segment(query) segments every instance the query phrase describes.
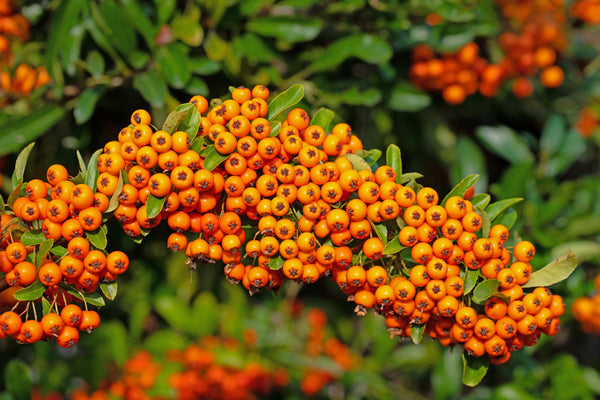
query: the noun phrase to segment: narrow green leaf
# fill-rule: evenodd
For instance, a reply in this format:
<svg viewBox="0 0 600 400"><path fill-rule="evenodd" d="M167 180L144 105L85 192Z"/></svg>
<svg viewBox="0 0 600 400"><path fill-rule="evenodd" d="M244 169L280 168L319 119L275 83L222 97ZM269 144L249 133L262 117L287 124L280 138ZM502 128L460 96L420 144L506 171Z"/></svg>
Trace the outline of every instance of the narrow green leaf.
<svg viewBox="0 0 600 400"><path fill-rule="evenodd" d="M171 31L174 39L180 40L187 45L191 47L197 47L201 45L204 37L204 31L200 23L201 11L198 5L190 5L186 7L185 12L181 15L176 15L170 23Z"/></svg>
<svg viewBox="0 0 600 400"><path fill-rule="evenodd" d="M32 394L33 383L31 377L31 373L29 368L26 363L19 359L13 357L4 367L4 375L5 389L8 394L8 399L13 400L29 400L33 397Z"/></svg>
<svg viewBox="0 0 600 400"><path fill-rule="evenodd" d="M420 344L422 340L425 329L425 324L411 324L410 329L411 327L411 338L414 344Z"/></svg>
<svg viewBox="0 0 600 400"><path fill-rule="evenodd" d="M269 260L269 268L272 270L277 270L281 269L283 265L285 260L279 255L277 257L271 258Z"/></svg>
<svg viewBox="0 0 600 400"><path fill-rule="evenodd" d="M523 288L544 287L548 287L560 282L568 278L578 265L577 257L570 249L566 253L558 257L542 268L532 273L528 282L522 286Z"/></svg>
<svg viewBox="0 0 600 400"><path fill-rule="evenodd" d="M509 209L502 213L491 221L491 223L495 225L499 224L504 226L510 230L513 226L516 221L518 216L517 212L514 209L510 208Z"/></svg>
<svg viewBox="0 0 600 400"><path fill-rule="evenodd" d="M360 171L363 170L372 170L366 160L361 157L355 154L346 154L345 156L349 161L352 165L354 170Z"/></svg>
<svg viewBox="0 0 600 400"><path fill-rule="evenodd" d="M482 237L489 237L489 235L491 227L491 223L490 218L487 213L479 208L475 208L479 213L480 214L482 219L481 228L481 233Z"/></svg>
<svg viewBox="0 0 600 400"><path fill-rule="evenodd" d="M101 307L106 305L104 298L96 291L89 293L83 293L72 289L67 291L74 296L84 301L89 305L95 306L97 307Z"/></svg>
<svg viewBox="0 0 600 400"><path fill-rule="evenodd" d="M475 286L472 297L473 301L480 304L488 300L493 294L497 292L497 289L500 283L497 279L486 279Z"/></svg>
<svg viewBox="0 0 600 400"><path fill-rule="evenodd" d="M163 208L166 198L166 196L159 198L155 197L154 195L150 194L146 202L146 211L148 218L153 218L159 215Z"/></svg>
<svg viewBox="0 0 600 400"><path fill-rule="evenodd" d="M97 160L100 154L102 153L103 149L99 149L95 152L94 152L90 158L85 175L85 184L92 188L94 190L96 190L99 173L97 166Z"/></svg>
<svg viewBox="0 0 600 400"><path fill-rule="evenodd" d="M65 247L61 246L54 246L50 251L50 253L59 257L60 258L62 258L68 254L68 250Z"/></svg>
<svg viewBox="0 0 600 400"><path fill-rule="evenodd" d="M376 224L371 221L371 224L376 233L378 237L383 243L385 245L387 244L388 240L387 235L388 237L388 231L387 227L383 224Z"/></svg>
<svg viewBox="0 0 600 400"><path fill-rule="evenodd" d="M102 225L100 228L95 231L91 232L86 232L86 237L94 247L101 250L106 248L107 244L107 229L106 225Z"/></svg>
<svg viewBox="0 0 600 400"><path fill-rule="evenodd" d="M417 112L429 106L431 102L431 97L426 93L407 83L397 83L392 89L388 102L389 106L392 110L406 112Z"/></svg>
<svg viewBox="0 0 600 400"><path fill-rule="evenodd" d="M33 230L24 232L20 239L22 243L26 246L36 246L40 244L47 239L46 238L40 229L36 229L38 230Z"/></svg>
<svg viewBox="0 0 600 400"><path fill-rule="evenodd" d="M320 107L311 119L311 124L320 126L324 129L326 133L330 131L331 125L336 114L331 110L324 107Z"/></svg>
<svg viewBox="0 0 600 400"><path fill-rule="evenodd" d="M22 179L15 185L17 186L13 185L14 189L13 190L9 195L8 200L7 198L7 203L9 207L12 207L16 199L21 196L21 190L23 183Z"/></svg>
<svg viewBox="0 0 600 400"><path fill-rule="evenodd" d="M193 104L189 103L185 103L177 107L175 111L181 112L183 117L179 123L177 127L177 131L184 131L188 134L191 143L196 137L200 126L201 116L198 110Z"/></svg>
<svg viewBox="0 0 600 400"><path fill-rule="evenodd" d="M14 293L14 299L21 301L31 301L39 299L43 294L47 288L37 279L35 282L28 286L21 289Z"/></svg>
<svg viewBox="0 0 600 400"><path fill-rule="evenodd" d="M77 98L76 103L74 110L74 117L77 124L82 124L88 121L92 117L97 103L100 98L106 89L106 85L99 85L94 87L85 89Z"/></svg>
<svg viewBox="0 0 600 400"><path fill-rule="evenodd" d="M48 314L51 310L52 305L49 300L44 297L42 297L42 310L44 315Z"/></svg>
<svg viewBox="0 0 600 400"><path fill-rule="evenodd" d="M392 144L388 146L386 153L386 162L388 166L393 168L396 172L396 183L400 183L402 175L402 170L401 149L396 145Z"/></svg>
<svg viewBox="0 0 600 400"><path fill-rule="evenodd" d="M458 196L462 197L467 190L476 183L479 178L479 174L472 174L462 179L444 198L440 204L444 206L448 199L453 196Z"/></svg>
<svg viewBox="0 0 600 400"><path fill-rule="evenodd" d="M86 60L87 68L91 75L97 77L103 75L105 71L105 62L103 57L99 51L95 50L91 50L87 55Z"/></svg>
<svg viewBox="0 0 600 400"><path fill-rule="evenodd" d="M304 94L304 87L300 84L294 84L287 89L283 92L279 94L269 103L268 108L268 113L266 118L270 121L273 121L280 113L289 108L297 104L303 98Z"/></svg>
<svg viewBox="0 0 600 400"><path fill-rule="evenodd" d="M453 149L454 156L449 168L450 181L457 182L461 180L466 176L473 174L478 174L479 178L475 185L475 191L482 193L487 192L488 179L486 169L486 157L480 147L469 136L462 135L458 137L455 150Z"/></svg>
<svg viewBox="0 0 600 400"><path fill-rule="evenodd" d="M480 276L480 274L479 270L474 270L467 268L464 275L463 282L463 293L464 295L468 295L475 287L477 283Z"/></svg>
<svg viewBox="0 0 600 400"><path fill-rule="evenodd" d="M13 188L17 186L18 182L23 180L25 168L26 168L28 159L33 147L34 147L35 143L31 143L21 151L17 157L15 165L15 169L12 176L12 182Z"/></svg>
<svg viewBox="0 0 600 400"><path fill-rule="evenodd" d="M540 139L540 150L546 154L546 156L550 156L559 152L564 142L567 132L564 119L560 114L553 113L546 121Z"/></svg>
<svg viewBox="0 0 600 400"><path fill-rule="evenodd" d="M462 383L467 386L474 387L478 385L485 376L489 368L489 357L477 357L471 356L463 352L463 368Z"/></svg>
<svg viewBox="0 0 600 400"><path fill-rule="evenodd" d="M406 247L402 246L399 240L398 236L396 236L386 244L382 253L384 255L391 255L399 253L399 252L405 248Z"/></svg>
<svg viewBox="0 0 600 400"><path fill-rule="evenodd" d="M378 149L373 149L369 150L360 150L354 153L356 155L362 158L367 162L369 166L373 166L374 165L378 162L381 157L382 153L382 151Z"/></svg>
<svg viewBox="0 0 600 400"><path fill-rule="evenodd" d="M282 16L267 16L250 19L246 27L248 31L264 36L272 37L289 42L303 42L313 40L321 31L323 24L323 19L316 17L310 17L298 18L294 16L280 15Z"/></svg>
<svg viewBox="0 0 600 400"><path fill-rule="evenodd" d="M85 162L79 150L80 149L77 149L76 154L78 160L80 171L81 172L85 175L87 172L87 167Z"/></svg>
<svg viewBox="0 0 600 400"><path fill-rule="evenodd" d="M491 221L492 221L503 212L513 205L523 200L523 198L513 198L501 200L493 203L487 206L485 210Z"/></svg>
<svg viewBox="0 0 600 400"><path fill-rule="evenodd" d="M107 209L104 213L110 213L114 211L119 205L120 204L119 199L120 194L121 194L124 183L124 179L123 176L125 173L125 171L123 171L119 174L119 178L117 184L117 185L113 194L109 200L109 204Z"/></svg>
<svg viewBox="0 0 600 400"><path fill-rule="evenodd" d="M136 74L133 79L133 87L141 94L143 98L156 108L162 108L164 105L168 90L166 82L162 79L155 69L149 69L149 70Z"/></svg>
<svg viewBox="0 0 600 400"><path fill-rule="evenodd" d="M522 162L534 162L534 157L527 143L523 137L519 135L511 129L505 126L499 126L495 127L487 126L479 126L476 130L475 134L484 145L492 152L514 164Z"/></svg>
<svg viewBox="0 0 600 400"><path fill-rule="evenodd" d="M281 122L277 122L277 124L276 125L272 127L271 132L269 136L272 137L276 137L279 133L281 129Z"/></svg>
<svg viewBox="0 0 600 400"><path fill-rule="evenodd" d="M490 202L491 201L491 197L489 194L485 193L481 193L477 194L470 200L474 207L478 207L482 209L485 209Z"/></svg>
<svg viewBox="0 0 600 400"><path fill-rule="evenodd" d="M204 168L210 171L214 170L214 169L229 157L228 155L221 155L214 147L214 145L207 146L207 147L206 157L204 161Z"/></svg>
<svg viewBox="0 0 600 400"><path fill-rule="evenodd" d="M118 284L115 280L111 282L105 283L100 284L100 288L105 297L110 300L114 300L116 297L118 289Z"/></svg>
<svg viewBox="0 0 600 400"><path fill-rule="evenodd" d="M5 212L6 214L6 204L5 204L3 196L0 195L0 213L4 214Z"/></svg>
<svg viewBox="0 0 600 400"><path fill-rule="evenodd" d="M36 262L35 264L37 268L39 268L52 248L54 244L54 240L50 239L47 239L40 243L40 244L37 250L36 255Z"/></svg>

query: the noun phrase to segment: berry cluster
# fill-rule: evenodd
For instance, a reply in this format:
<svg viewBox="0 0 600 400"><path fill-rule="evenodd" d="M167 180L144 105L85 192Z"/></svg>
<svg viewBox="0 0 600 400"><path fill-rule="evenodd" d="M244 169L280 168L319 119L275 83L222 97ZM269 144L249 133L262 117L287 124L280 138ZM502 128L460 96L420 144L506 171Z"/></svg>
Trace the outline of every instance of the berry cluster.
<svg viewBox="0 0 600 400"><path fill-rule="evenodd" d="M11 42L15 40L25 42L29 39L30 33L30 29L29 22L23 14L17 13L16 0L0 0L0 93L4 92L4 96L1 96L0 107L8 104L12 101L10 97L27 95L33 90L45 85L50 82L50 77L45 67L41 66L35 68L23 62L16 66L13 66L14 58L11 48Z"/></svg>
<svg viewBox="0 0 600 400"><path fill-rule="evenodd" d="M97 232L105 221L103 214L109 206L109 198L84 183L76 183L68 179L68 174L64 166L56 164L47 169L47 181L33 179L26 184L22 196L20 190L14 191L16 195L11 205L12 210L2 214L0 220L2 239L0 246L0 271L12 295L24 287L31 289L25 297L15 297L25 302L14 304L13 310L4 312L0 317L0 337L13 336L20 342L30 343L43 339L55 338L61 346L70 347L77 343L80 331L92 332L101 322L96 311L81 308L72 301L85 301L84 293L94 292L101 282L111 282L128 268L129 260L126 254L120 251L106 253L102 244L93 245L87 235ZM34 300L43 301L44 316L39 318ZM25 323L15 310L25 314Z"/></svg>
<svg viewBox="0 0 600 400"><path fill-rule="evenodd" d="M571 3L570 10L571 14L587 23L596 24L600 23L600 2L596 0L577 0Z"/></svg>
<svg viewBox="0 0 600 400"><path fill-rule="evenodd" d="M600 334L600 293L597 292L600 290L600 274L595 277L594 282L596 293L589 297L581 297L576 299L571 306L573 316L581 325L582 330L587 333Z"/></svg>
<svg viewBox="0 0 600 400"><path fill-rule="evenodd" d="M525 295L535 249L530 242L520 241L510 250L505 247L509 234L505 225L491 225L488 215L469 200L466 188L442 200L434 189L416 184L414 174L398 174L399 148L391 146L387 153L387 164L372 168L364 157L370 157L347 124L310 116L306 111L275 99L268 105L269 89L259 85L251 90L245 87L231 88L231 99L210 101L198 95L169 115L162 129L155 128L147 111L137 109L115 140L108 143L83 175L87 184L69 178L65 168L55 164L48 169L46 182L35 178L13 192L2 220L3 237L0 267L7 285L28 288L16 298L29 301L24 312L38 320L33 301L45 294L44 317L60 309L64 325L91 331L79 316L72 317L65 310L73 310L71 299L84 299L102 283L111 282L128 268L129 258L121 251L106 252L106 223L109 218L118 220L127 234L140 238L165 219L171 231L166 244L172 251L185 251L191 268L219 262L230 282L241 283L252 294L264 289L276 290L287 280L309 284L328 276L357 304L356 312L363 315L371 308L385 317L392 334L420 340L424 331L445 345L464 343L468 353L477 356L488 354L492 362L503 363L523 344L534 344L541 334L555 335L564 306L560 297L539 286ZM21 328L21 316L13 311L5 312L0 334L13 335L22 341L40 340ZM270 111L291 109L278 123ZM478 283L490 286L483 297L474 287ZM60 336L64 328L56 327L49 336ZM74 339L60 342L72 346Z"/></svg>
<svg viewBox="0 0 600 400"><path fill-rule="evenodd" d="M509 82L513 94L517 97L528 97L535 91L532 77L537 76L544 87L551 88L559 87L564 79L564 72L556 63L558 55L566 48L567 37L564 31L565 13L561 2L526 2L510 0L496 0L508 28L497 38L498 44L504 55L502 59L494 63L479 55L479 45L474 42L469 42L455 52L437 56L430 47L422 44L414 47L412 55L413 61L409 75L414 84L427 91L440 91L445 101L451 104L461 104L467 96L478 92L485 96L494 96L505 83Z"/></svg>

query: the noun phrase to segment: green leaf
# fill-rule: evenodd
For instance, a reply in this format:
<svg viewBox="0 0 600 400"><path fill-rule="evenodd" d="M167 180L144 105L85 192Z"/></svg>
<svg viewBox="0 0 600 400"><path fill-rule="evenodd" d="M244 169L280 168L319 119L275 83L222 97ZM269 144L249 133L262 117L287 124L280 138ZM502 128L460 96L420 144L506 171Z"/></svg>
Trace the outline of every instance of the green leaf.
<svg viewBox="0 0 600 400"><path fill-rule="evenodd" d="M565 140L566 130L564 118L559 114L552 114L546 121L540 139L540 150L548 156L554 155L559 152Z"/></svg>
<svg viewBox="0 0 600 400"><path fill-rule="evenodd" d="M354 153L356 155L363 159L367 162L369 166L372 166L377 163L377 162L380 158L382 154L382 151L378 149L373 149L369 150L359 150Z"/></svg>
<svg viewBox="0 0 600 400"><path fill-rule="evenodd" d="M107 228L104 224L95 231L91 232L86 232L86 237L95 248L102 250L106 248L107 244Z"/></svg>
<svg viewBox="0 0 600 400"><path fill-rule="evenodd" d="M492 221L502 213L513 205L523 200L523 198L509 198L511 199L506 199L495 202L486 207L485 211L489 217L491 221Z"/></svg>
<svg viewBox="0 0 600 400"><path fill-rule="evenodd" d="M472 387L477 386L485 376L488 370L489 366L489 357L477 357L471 356L463 352L463 368L462 383L467 386Z"/></svg>
<svg viewBox="0 0 600 400"><path fill-rule="evenodd" d="M481 126L476 129L475 134L484 145L492 152L497 155L514 164L522 162L533 162L534 158L525 139L509 128L505 126L499 126L495 127L487 126Z"/></svg>
<svg viewBox="0 0 600 400"><path fill-rule="evenodd" d="M118 284L115 280L111 282L105 283L100 284L100 288L103 294L106 298L110 300L114 300L116 297L118 289Z"/></svg>
<svg viewBox="0 0 600 400"><path fill-rule="evenodd" d="M116 49L124 56L129 56L134 50L138 48L138 38L131 24L128 20L121 6L117 5L115 1L109 0L100 1L100 13L102 14L103 26L107 35L111 40Z"/></svg>
<svg viewBox="0 0 600 400"><path fill-rule="evenodd" d="M346 36L334 42L326 48L320 56L308 67L310 71L317 72L329 70L333 70L350 57L356 57L367 63L374 64L380 64L390 59L393 53L392 49L388 41L380 37L370 34L358 33L352 35Z"/></svg>
<svg viewBox="0 0 600 400"><path fill-rule="evenodd" d="M6 214L6 204L5 204L3 196L0 195L0 213L4 214L5 212Z"/></svg>
<svg viewBox="0 0 600 400"><path fill-rule="evenodd" d="M401 177L400 183L403 185L404 185L410 182L411 181L415 181L415 180L423 177L422 173L412 172L410 173L403 173Z"/></svg>
<svg viewBox="0 0 600 400"><path fill-rule="evenodd" d="M480 274L479 270L474 270L467 268L463 279L463 293L464 295L468 295L475 287L477 283L480 276Z"/></svg>
<svg viewBox="0 0 600 400"><path fill-rule="evenodd" d="M12 182L13 188L17 186L18 182L23 180L25 168L26 168L28 159L32 149L35 143L31 143L23 149L19 154L16 160L15 167L12 177Z"/></svg>
<svg viewBox="0 0 600 400"><path fill-rule="evenodd" d="M99 51L95 50L91 50L87 55L86 60L88 70L92 76L98 77L104 74L105 70L105 62L102 56Z"/></svg>
<svg viewBox="0 0 600 400"><path fill-rule="evenodd" d="M269 260L269 268L273 270L277 270L281 269L283 265L285 260L279 255L277 257L271 258Z"/></svg>
<svg viewBox="0 0 600 400"><path fill-rule="evenodd" d="M393 168L396 172L396 183L400 182L402 175L402 170L401 149L396 145L392 144L388 146L386 153L386 162L388 166Z"/></svg>
<svg viewBox="0 0 600 400"><path fill-rule="evenodd" d="M76 154L78 160L80 171L84 176L87 172L87 166L79 150L78 151L77 149Z"/></svg>
<svg viewBox="0 0 600 400"><path fill-rule="evenodd" d="M40 229L35 229L37 230L33 230L24 232L20 239L23 245L28 246L36 246L46 240L46 237L45 237Z"/></svg>
<svg viewBox="0 0 600 400"><path fill-rule="evenodd" d="M297 104L303 98L304 94L304 87L300 84L294 84L284 91L279 94L269 103L268 108L268 113L266 118L270 121L273 121L280 113L289 108Z"/></svg>
<svg viewBox="0 0 600 400"><path fill-rule="evenodd" d="M68 250L65 247L56 245L58 246L54 246L50 251L50 253L59 257L60 258L62 258L68 254Z"/></svg>
<svg viewBox="0 0 600 400"><path fill-rule="evenodd" d="M31 301L39 299L43 294L47 288L47 287L42 284L40 280L36 280L35 282L28 286L21 289L14 293L14 299L21 301Z"/></svg>
<svg viewBox="0 0 600 400"><path fill-rule="evenodd" d="M99 149L95 152L94 152L90 158L85 175L85 184L90 187L94 190L96 190L99 173L97 166L97 160L100 154L102 153L103 149Z"/></svg>
<svg viewBox="0 0 600 400"><path fill-rule="evenodd" d="M396 236L386 244L382 253L384 255L391 255L399 253L399 252L405 248L406 247L402 246L399 240L398 236Z"/></svg>
<svg viewBox="0 0 600 400"><path fill-rule="evenodd" d="M82 124L86 122L90 119L94 112L97 103L99 99L106 90L106 85L99 85L94 87L86 89L78 96L74 110L74 117L77 124Z"/></svg>
<svg viewBox="0 0 600 400"><path fill-rule="evenodd" d="M481 233L482 237L489 237L489 235L491 227L491 223L490 218L487 213L483 210L479 208L475 209L481 216L482 221L481 224Z"/></svg>
<svg viewBox="0 0 600 400"><path fill-rule="evenodd" d="M151 49L153 49L155 45L154 40L160 24L155 24L148 18L142 5L143 4L136 0L119 0L122 6L123 11L125 12L130 22L137 30L141 34L145 41L147 46ZM166 1L161 1L158 3L169 3Z"/></svg>
<svg viewBox="0 0 600 400"><path fill-rule="evenodd" d="M352 165L354 170L358 171L365 170L371 170L370 165L361 157L355 154L346 154L345 156L349 161Z"/></svg>
<svg viewBox="0 0 600 400"><path fill-rule="evenodd" d="M386 245L388 240L387 235L388 237L388 231L387 227L383 224L376 224L371 221L371 224L377 235L384 245Z"/></svg>
<svg viewBox="0 0 600 400"><path fill-rule="evenodd" d="M223 155L218 152L214 146L215 145L210 145L205 148L206 152L203 153L207 155L204 161L204 168L210 171L214 170L214 169L229 157L228 155Z"/></svg>
<svg viewBox="0 0 600 400"><path fill-rule="evenodd" d="M40 244L37 250L36 255L36 262L35 264L38 269L52 248L54 243L54 239L47 239L40 243Z"/></svg>
<svg viewBox="0 0 600 400"><path fill-rule="evenodd" d="M193 320L202 321L202 324L194 324L191 328L194 337L203 337L217 333L221 322L220 304L214 294L209 291L204 291L195 298L192 304L191 315Z"/></svg>
<svg viewBox="0 0 600 400"><path fill-rule="evenodd" d="M71 293L80 299L85 300L86 304L92 305L97 307L101 307L106 305L104 298L96 291L89 293L82 293L78 295Z"/></svg>
<svg viewBox="0 0 600 400"><path fill-rule="evenodd" d="M30 143L36 138L44 133L51 128L64 117L66 110L64 106L48 105L26 114L27 115L7 119L0 123L0 156L17 151L22 148L25 144Z"/></svg>
<svg viewBox="0 0 600 400"><path fill-rule="evenodd" d="M167 85L154 68L148 70L135 75L133 79L133 87L141 94L144 99L150 103L153 107L160 108L164 107L165 100L167 93Z"/></svg>
<svg viewBox="0 0 600 400"><path fill-rule="evenodd" d="M485 209L490 202L491 201L491 197L489 194L485 193L481 193L477 194L470 200L474 207L478 207L481 209Z"/></svg>
<svg viewBox="0 0 600 400"><path fill-rule="evenodd" d="M104 213L110 213L117 209L120 204L119 197L122 191L122 190L124 183L124 179L123 175L125 174L125 171L123 171L119 174L119 178L114 192L109 200L109 204L107 209Z"/></svg>
<svg viewBox="0 0 600 400"><path fill-rule="evenodd" d="M160 198L155 197L154 195L150 194L146 202L146 211L148 218L153 218L159 215L163 208L166 199L166 195Z"/></svg>
<svg viewBox="0 0 600 400"><path fill-rule="evenodd" d="M201 116L198 110L192 103L186 103L182 104L175 109L175 112L181 112L183 117L180 121L177 128L178 131L184 131L188 134L191 143L196 137L200 126Z"/></svg>
<svg viewBox="0 0 600 400"><path fill-rule="evenodd" d="M490 222L494 224L494 225L499 224L504 226L510 230L513 226L516 221L518 216L517 212L514 209L510 208L498 216L492 221Z"/></svg>
<svg viewBox="0 0 600 400"><path fill-rule="evenodd" d="M257 17L250 19L246 26L247 31L255 33L264 36L270 37L289 42L304 42L312 40L320 33L323 25L323 19L316 17L306 17L300 18L293 16L281 15L283 16L275 16Z"/></svg>
<svg viewBox="0 0 600 400"><path fill-rule="evenodd" d="M181 299L173 296L165 295L160 295L155 298L155 309L169 324L174 329L187 333L193 333L194 325L190 323L190 313L191 311L189 305Z"/></svg>
<svg viewBox="0 0 600 400"><path fill-rule="evenodd" d="M44 315L45 315L52 311L51 310L52 305L49 300L44 297L42 297L42 310Z"/></svg>
<svg viewBox="0 0 600 400"><path fill-rule="evenodd" d="M12 207L16 199L21 196L21 187L23 186L23 182L22 179L15 185L13 190L9 195L8 199L7 200L7 204L11 207Z"/></svg>
<svg viewBox="0 0 600 400"><path fill-rule="evenodd" d="M568 278L578 265L577 257L570 249L566 253L558 257L542 268L532 273L528 282L522 286L523 288L544 287L548 287L560 282Z"/></svg>
<svg viewBox="0 0 600 400"><path fill-rule="evenodd" d="M326 133L330 131L331 125L336 114L331 110L324 107L320 107L311 119L311 124L320 126L324 129Z"/></svg>
<svg viewBox="0 0 600 400"><path fill-rule="evenodd" d="M170 45L159 47L155 55L155 59L157 63L157 67L165 76L170 86L179 89L184 88L191 78L191 72L187 65L187 47L182 45L179 43L174 43Z"/></svg>
<svg viewBox="0 0 600 400"><path fill-rule="evenodd" d="M10 400L30 400L32 397L32 387L34 386L31 377L31 373L29 367L21 360L13 357L4 367L4 379L6 392L8 392Z"/></svg>
<svg viewBox="0 0 600 400"><path fill-rule="evenodd" d="M486 301L495 294L500 283L497 279L486 279L481 282L474 288L472 297L473 301L480 304Z"/></svg>
<svg viewBox="0 0 600 400"><path fill-rule="evenodd" d="M410 84L406 83L398 83L393 88L388 101L388 105L392 110L406 112L417 112L429 106L431 102L431 98L427 93L422 91Z"/></svg>
<svg viewBox="0 0 600 400"><path fill-rule="evenodd" d="M411 338L414 344L420 344L422 340L425 329L425 324L411 324Z"/></svg>
<svg viewBox="0 0 600 400"><path fill-rule="evenodd" d="M458 196L462 197L467 190L476 183L480 176L476 174L472 174L462 179L444 198L440 204L444 206L449 198L454 196Z"/></svg>

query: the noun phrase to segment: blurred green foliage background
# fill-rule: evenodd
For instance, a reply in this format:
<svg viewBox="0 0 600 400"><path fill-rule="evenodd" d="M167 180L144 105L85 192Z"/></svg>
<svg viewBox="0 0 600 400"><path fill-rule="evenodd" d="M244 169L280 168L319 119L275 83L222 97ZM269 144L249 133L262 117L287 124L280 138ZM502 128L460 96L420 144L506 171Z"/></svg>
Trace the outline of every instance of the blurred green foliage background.
<svg viewBox="0 0 600 400"><path fill-rule="evenodd" d="M533 96L517 100L506 86L492 98L476 94L457 106L447 104L438 93L426 93L410 83L411 49L423 42L439 52L451 52L475 40L490 60L498 59L497 36L510 27L493 0L380 1L254 0L130 0L74 1L17 1L18 9L31 22L29 41L12 43L13 63L0 63L2 70L11 71L21 62L46 67L52 82L25 96L4 92L6 101L0 110L0 165L3 193L8 193L15 154L30 141L37 141L25 177L42 177L48 165L61 161L74 176L77 168L76 148L87 158L128 124L133 109L150 109L154 121L161 121L179 104L198 94L211 98L227 98L229 86L264 84L275 94L298 82L304 85L305 96L301 104L311 114L322 106L336 111L336 120L347 122L369 150L397 143L402 151L404 169L423 173L422 183L444 193L468 174L479 173L476 193L490 193L495 200L521 196L525 200L513 207L517 217L513 235L531 240L537 247L536 268L572 248L581 265L567 281L550 289L564 297L569 307L576 298L593 294L593 277L598 273L600 221L599 129L586 139L575 131L581 109L599 102L600 90L598 48L588 38L597 37L598 27L573 19L564 24L571 43L557 63L565 70L565 83L555 90L536 84ZM286 311L293 300L323 308L329 319L327 330L347 344L360 360L355 370L338 372L336 380L316 395L323 398L550 399L591 399L600 395L600 343L597 336L584 332L567 311L559 334L515 355L507 365L493 367L480 386L470 389L460 384L460 352L451 352L430 341L417 346L389 339L382 317L353 317L352 308L332 282L320 282L310 287L289 287L277 296L267 293L249 299L244 290L227 284L220 270L206 266L191 274L181 257L172 256L164 244L166 235L158 229L140 247L121 235L110 236L109 248L123 248L135 262L120 282L118 298L101 311L103 322L98 331L67 351L45 343L23 346L7 340L0 342L0 362L6 378L0 386L0 399L28 398L10 382L24 370L41 392L68 392L84 380L94 387L124 364L133 349L146 349L159 358L169 348L182 349L203 335L225 335L241 340L244 328L253 328L258 334L257 357L287 368L294 380L283 394L297 399L300 370L316 361L303 359L295 329L306 329L306 321L292 318ZM442 22L430 25L426 18L435 12Z"/></svg>

